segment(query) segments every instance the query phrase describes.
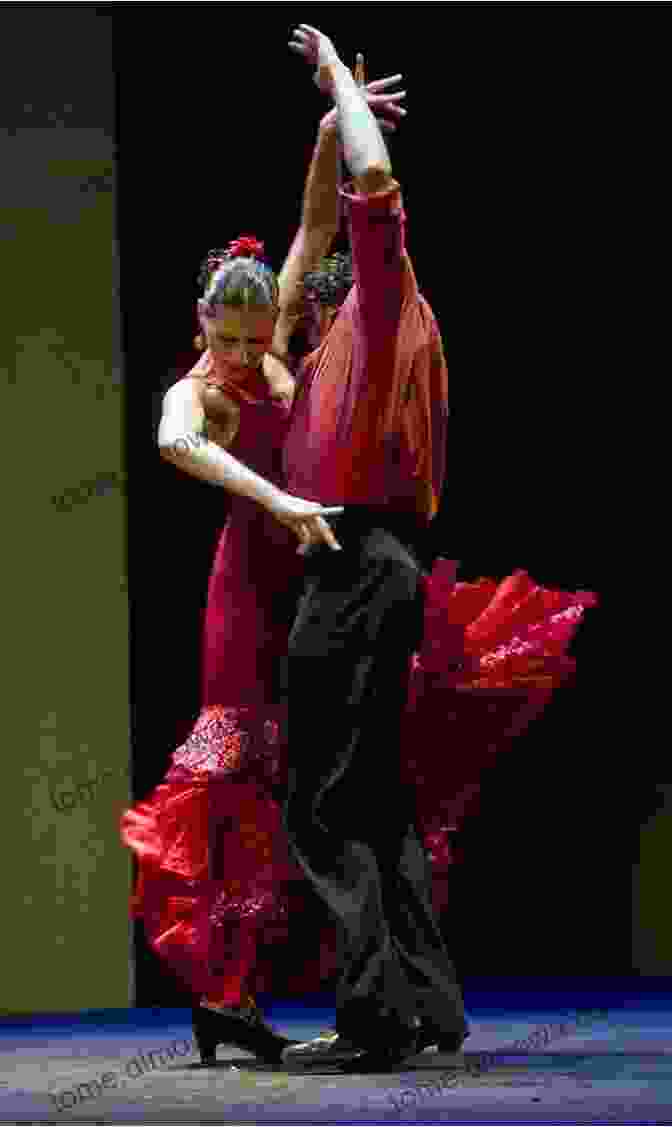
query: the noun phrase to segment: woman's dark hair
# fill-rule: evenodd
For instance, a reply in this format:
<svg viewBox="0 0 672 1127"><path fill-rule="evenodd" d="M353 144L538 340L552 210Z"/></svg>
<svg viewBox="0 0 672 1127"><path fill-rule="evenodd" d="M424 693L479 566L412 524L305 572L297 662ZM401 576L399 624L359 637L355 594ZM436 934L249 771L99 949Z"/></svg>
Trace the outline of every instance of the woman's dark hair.
<svg viewBox="0 0 672 1127"><path fill-rule="evenodd" d="M323 259L315 270L305 274L303 279L304 289L308 297L312 296L322 305L336 307L342 305L353 284L352 265L351 255L347 253L337 253Z"/></svg>
<svg viewBox="0 0 672 1127"><path fill-rule="evenodd" d="M211 250L202 261L198 276L198 285L208 308L213 311L217 306L272 311L277 310L279 298L278 282L272 268L257 256L263 254L263 245L250 237L243 236L230 244L228 248ZM199 334L194 341L195 347L202 352L206 346L203 335Z"/></svg>
<svg viewBox="0 0 672 1127"><path fill-rule="evenodd" d="M210 251L201 264L198 281L203 297L211 306L222 305L238 308L247 307L258 309L275 309L278 303L278 284L273 269L256 256L240 254L233 256L225 249L216 249Z"/></svg>

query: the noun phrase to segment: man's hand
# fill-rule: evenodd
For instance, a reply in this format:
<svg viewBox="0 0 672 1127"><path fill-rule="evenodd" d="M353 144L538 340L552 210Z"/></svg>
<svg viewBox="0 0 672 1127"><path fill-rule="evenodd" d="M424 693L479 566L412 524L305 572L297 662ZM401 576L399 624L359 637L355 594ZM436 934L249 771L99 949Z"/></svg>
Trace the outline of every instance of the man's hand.
<svg viewBox="0 0 672 1127"><path fill-rule="evenodd" d="M406 91L402 91L388 94L382 92L392 85L401 81L402 75L399 74L371 82L361 87L367 102L374 114L378 119L381 130L388 132L395 132L398 125L394 123L408 114L406 109L397 104L406 97ZM338 123L338 111L336 106L321 119L320 129L334 128Z"/></svg>
<svg viewBox="0 0 672 1127"><path fill-rule="evenodd" d="M319 31L307 24L300 24L289 47L318 68L315 78L319 88L331 96L339 111L339 130L343 146L344 160L359 192L366 194L382 191L392 183L390 159L381 129L369 105L348 68L343 64L330 40Z"/></svg>
<svg viewBox="0 0 672 1127"><path fill-rule="evenodd" d="M307 501L281 492L274 500L268 503L265 507L279 522L293 531L301 542L298 553L302 554L311 546L324 542L335 551L343 550L327 523L322 516L344 512L342 507L326 508L316 503Z"/></svg>
<svg viewBox="0 0 672 1127"><path fill-rule="evenodd" d="M342 63L332 42L318 30L306 24L301 24L293 33L293 39L289 44L290 48L305 58L308 63L316 68L314 79L315 83L322 92L327 94L331 93L331 79L328 73L328 68L332 65Z"/></svg>

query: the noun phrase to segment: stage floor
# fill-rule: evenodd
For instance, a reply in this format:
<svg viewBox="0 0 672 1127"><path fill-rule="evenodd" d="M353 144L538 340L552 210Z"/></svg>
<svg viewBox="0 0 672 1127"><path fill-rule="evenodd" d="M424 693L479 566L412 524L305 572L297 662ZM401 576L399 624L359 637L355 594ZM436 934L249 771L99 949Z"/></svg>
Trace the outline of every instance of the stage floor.
<svg viewBox="0 0 672 1127"><path fill-rule="evenodd" d="M409 1061L396 1073L345 1076L336 1070L295 1070L261 1065L239 1050L219 1046L217 1068L202 1069L194 1047L188 1011L127 1011L82 1015L82 1019L0 1022L0 1123L9 1124L398 1124L672 1124L672 1005L627 1002L618 1009L599 1003L533 1012L467 1012L472 1031L462 1052L453 1058L428 1051ZM333 1022L333 1010L276 1004L264 1008L270 1022L297 1040L315 1035Z"/></svg>

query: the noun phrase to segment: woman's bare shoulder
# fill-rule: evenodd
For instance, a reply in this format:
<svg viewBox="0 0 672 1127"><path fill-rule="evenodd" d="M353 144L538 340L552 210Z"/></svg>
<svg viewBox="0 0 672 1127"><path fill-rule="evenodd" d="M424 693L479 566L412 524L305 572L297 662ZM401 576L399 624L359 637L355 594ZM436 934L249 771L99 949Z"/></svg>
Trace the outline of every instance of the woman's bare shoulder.
<svg viewBox="0 0 672 1127"><path fill-rule="evenodd" d="M201 380L189 374L188 374L171 385L166 392L164 398L164 403L177 401L194 400L202 404L204 386Z"/></svg>

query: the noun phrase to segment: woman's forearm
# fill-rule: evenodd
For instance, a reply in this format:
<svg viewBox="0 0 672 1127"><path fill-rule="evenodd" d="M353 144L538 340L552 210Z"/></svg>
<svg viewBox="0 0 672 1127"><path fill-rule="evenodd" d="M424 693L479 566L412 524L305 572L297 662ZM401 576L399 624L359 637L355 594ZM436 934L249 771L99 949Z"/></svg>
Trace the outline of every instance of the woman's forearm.
<svg viewBox="0 0 672 1127"><path fill-rule="evenodd" d="M249 498L263 507L267 507L280 496L281 492L277 487L257 474L217 445L197 433L186 433L172 439L169 444L165 442L160 443L161 456L192 476L221 487L233 494Z"/></svg>
<svg viewBox="0 0 672 1127"><path fill-rule="evenodd" d="M340 224L340 202L339 189L341 177L341 145L337 122L332 125L320 127L317 141L306 180L303 200L302 225L305 231L322 230L337 232Z"/></svg>
<svg viewBox="0 0 672 1127"><path fill-rule="evenodd" d="M339 60L333 60L325 68L331 81L332 95L339 112L339 121L345 161L353 177L359 179L374 171L387 176L391 175L391 163L383 136L375 117L349 69Z"/></svg>
<svg viewBox="0 0 672 1127"><path fill-rule="evenodd" d="M280 315L277 322L273 342L273 350L282 357L287 357L291 337L304 310L305 296L302 282L306 273L316 269L321 258L327 254L340 226L341 145L335 114L334 124L320 127L305 185L301 224L278 278Z"/></svg>

